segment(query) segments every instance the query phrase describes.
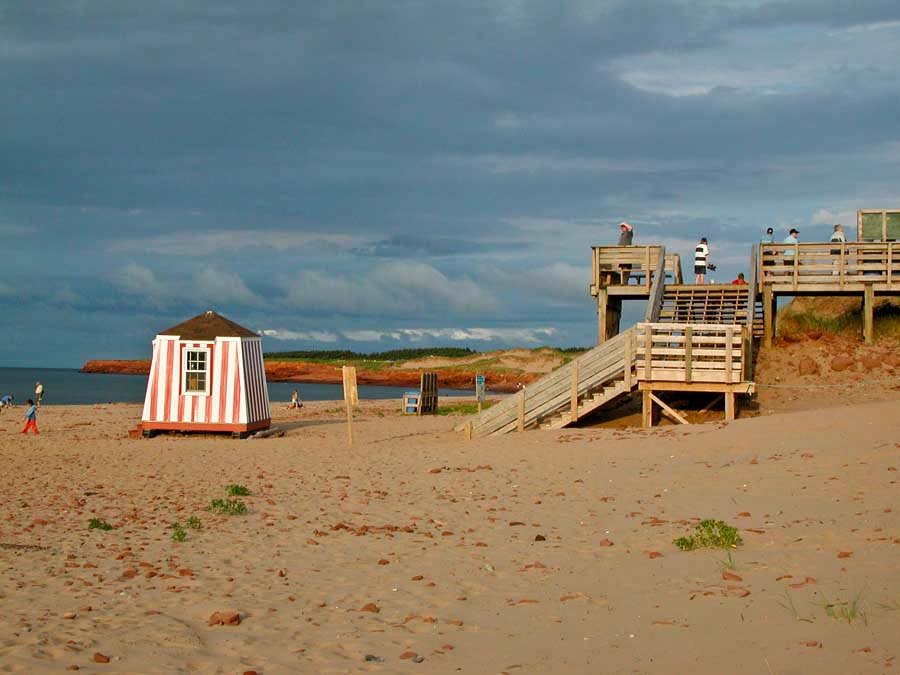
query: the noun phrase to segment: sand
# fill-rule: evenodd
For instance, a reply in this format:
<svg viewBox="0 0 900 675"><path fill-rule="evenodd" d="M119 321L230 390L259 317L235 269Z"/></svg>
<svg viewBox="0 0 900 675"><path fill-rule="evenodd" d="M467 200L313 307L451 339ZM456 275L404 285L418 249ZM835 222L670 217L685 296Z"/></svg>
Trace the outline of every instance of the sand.
<svg viewBox="0 0 900 675"><path fill-rule="evenodd" d="M452 428L459 417L400 417L397 401L365 402L355 424L356 446L348 449L339 403L308 404L298 415L278 407L275 421L289 429L284 437L243 441L207 436L127 439L139 416L138 405L46 406L39 412L40 437L21 437L19 410L0 413L0 461L5 477L0 504L0 672L59 672L74 665L84 672L321 673L375 672L392 673L799 673L898 672L900 621L900 506L900 418L895 400L824 409L771 411L729 423L638 429L588 428L518 434L466 443ZM722 550L682 552L671 543L702 518L723 519L739 528L745 544L733 553L733 570ZM245 516L215 515L203 509L233 482L250 488ZM853 622L830 618L825 605L859 599ZM170 524L194 516L203 522L181 542L172 541ZM213 612L239 612L240 625L208 625ZM110 532L87 528L94 516L115 526Z"/></svg>

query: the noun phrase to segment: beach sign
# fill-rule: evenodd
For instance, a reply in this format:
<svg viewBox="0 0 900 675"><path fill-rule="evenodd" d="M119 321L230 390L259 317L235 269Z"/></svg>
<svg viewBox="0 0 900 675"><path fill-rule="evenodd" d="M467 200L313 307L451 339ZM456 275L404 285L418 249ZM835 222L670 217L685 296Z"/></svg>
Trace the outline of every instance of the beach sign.
<svg viewBox="0 0 900 675"><path fill-rule="evenodd" d="M485 376L481 374L476 374L475 381L475 393L479 412L480 412L485 399L485 389L486 383Z"/></svg>

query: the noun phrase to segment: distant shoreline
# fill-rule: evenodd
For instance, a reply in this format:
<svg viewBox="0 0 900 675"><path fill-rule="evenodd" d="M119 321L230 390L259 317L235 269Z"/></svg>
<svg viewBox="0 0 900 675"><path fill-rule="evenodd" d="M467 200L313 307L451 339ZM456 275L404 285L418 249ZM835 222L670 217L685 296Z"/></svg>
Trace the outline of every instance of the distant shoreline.
<svg viewBox="0 0 900 675"><path fill-rule="evenodd" d="M340 367L328 364L305 362L265 361L267 379L271 382L285 382L329 384L342 384L342 375ZM418 387L422 369L387 368L380 370L357 369L357 382L362 385L406 387ZM89 360L79 370L83 373L104 374L148 375L150 370L150 360ZM483 373L486 377L489 389L496 392L515 392L520 384L527 384L536 379L533 373L488 372ZM439 373L439 383L442 388L459 389L473 389L476 372L455 367L430 369Z"/></svg>

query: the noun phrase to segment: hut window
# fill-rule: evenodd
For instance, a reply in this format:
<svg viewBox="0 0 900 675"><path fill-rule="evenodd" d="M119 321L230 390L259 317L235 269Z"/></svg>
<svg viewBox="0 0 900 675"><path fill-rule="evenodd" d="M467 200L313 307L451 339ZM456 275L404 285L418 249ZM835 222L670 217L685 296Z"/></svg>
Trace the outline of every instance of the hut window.
<svg viewBox="0 0 900 675"><path fill-rule="evenodd" d="M204 394L208 393L208 375L209 355L208 351L189 350L185 352L184 371L184 393Z"/></svg>

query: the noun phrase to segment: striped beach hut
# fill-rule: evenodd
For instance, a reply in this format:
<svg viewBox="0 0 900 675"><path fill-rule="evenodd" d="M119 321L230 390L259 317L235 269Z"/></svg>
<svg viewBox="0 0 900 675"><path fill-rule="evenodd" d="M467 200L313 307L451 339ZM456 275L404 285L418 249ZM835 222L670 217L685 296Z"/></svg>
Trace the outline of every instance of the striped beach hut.
<svg viewBox="0 0 900 675"><path fill-rule="evenodd" d="M271 418L260 336L213 311L208 311L159 333L153 341L152 361L140 428L147 435L154 431L180 431L229 432L242 435L271 427Z"/></svg>

